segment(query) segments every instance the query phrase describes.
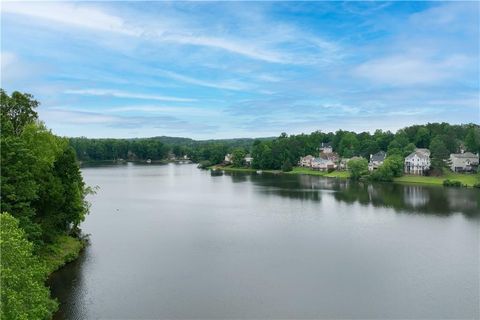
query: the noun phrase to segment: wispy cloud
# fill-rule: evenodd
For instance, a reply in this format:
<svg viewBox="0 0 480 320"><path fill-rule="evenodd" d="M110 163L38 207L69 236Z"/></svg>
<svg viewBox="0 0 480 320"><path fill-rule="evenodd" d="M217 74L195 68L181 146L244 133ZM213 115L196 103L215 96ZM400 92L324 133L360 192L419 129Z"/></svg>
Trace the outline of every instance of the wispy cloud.
<svg viewBox="0 0 480 320"><path fill-rule="evenodd" d="M354 75L373 81L388 85L413 85L424 84L431 85L443 81L448 78L452 78L457 76L457 71L469 66L471 62L467 57L459 55L450 57L437 61L416 56L407 56L397 55L393 56L371 60L359 65L354 70Z"/></svg>
<svg viewBox="0 0 480 320"><path fill-rule="evenodd" d="M195 32L178 23L159 25L158 24L142 25L131 22L91 4L77 3L64 3L6 2L1 10L5 13L21 15L94 31L109 32L127 36L136 37L155 42L164 42L185 45L206 47L225 51L253 59L271 63L290 64L310 64L329 60L340 57L338 45L314 35L308 34L291 26L275 26L283 32L273 35L267 40L252 34L248 39L235 37L231 35L226 36L205 34L199 30ZM302 45L292 52L282 47L290 41L303 41ZM322 50L315 54L307 54L304 49L312 46Z"/></svg>
<svg viewBox="0 0 480 320"><path fill-rule="evenodd" d="M180 81L185 83L212 88L232 90L236 91L245 90L251 89L251 85L240 81L234 80L226 80L217 82L206 80L199 79L184 75L175 72L163 70L156 70L157 74L163 75L169 78Z"/></svg>
<svg viewBox="0 0 480 320"><path fill-rule="evenodd" d="M157 95L144 94L140 94L136 93L117 90L97 89L80 89L78 90L72 89L64 91L64 93L69 94L81 95L100 96L108 96L120 98L128 98L135 99L154 100L175 102L189 102L196 101L196 99Z"/></svg>
<svg viewBox="0 0 480 320"><path fill-rule="evenodd" d="M137 36L141 34L141 30L136 29L131 26L126 25L125 21L119 17L106 13L90 5L71 3L52 2L48 3L42 2L21 2L7 1L2 4L2 13L7 13L27 16L82 28L86 28L99 31L105 31L118 33L133 36Z"/></svg>

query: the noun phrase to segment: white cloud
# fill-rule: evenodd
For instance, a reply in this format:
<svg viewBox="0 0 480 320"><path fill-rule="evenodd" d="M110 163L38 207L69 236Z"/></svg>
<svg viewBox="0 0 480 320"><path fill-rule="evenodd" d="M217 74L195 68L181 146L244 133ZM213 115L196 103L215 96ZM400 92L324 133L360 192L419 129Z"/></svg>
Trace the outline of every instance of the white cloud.
<svg viewBox="0 0 480 320"><path fill-rule="evenodd" d="M375 59L366 62L356 67L353 72L356 76L361 77L380 84L397 86L410 85L434 84L456 76L458 71L467 67L471 60L466 57L461 55L452 56L438 61L424 57L404 55L396 55L383 58Z"/></svg>
<svg viewBox="0 0 480 320"><path fill-rule="evenodd" d="M103 96L109 96L121 98L131 98L136 99L155 100L164 101L179 102L189 102L196 101L196 99L186 98L173 97L169 96L153 95L145 94L140 94L117 90L95 89L82 89L78 90L67 90L63 93L70 94L84 95Z"/></svg>
<svg viewBox="0 0 480 320"><path fill-rule="evenodd" d="M202 80L187 76L177 73L169 71L161 70L156 70L160 73L172 79L180 81L187 83L206 87L210 87L219 89L236 90L240 91L241 90L245 90L251 87L247 84L239 81L233 80L226 80L221 82L217 82Z"/></svg>
<svg viewBox="0 0 480 320"><path fill-rule="evenodd" d="M52 3L18 2L5 2L2 6L2 13L6 13L24 15L79 27L92 29L96 30L114 32L134 36L139 35L140 31L126 25L123 19L106 13L93 7L71 3Z"/></svg>
<svg viewBox="0 0 480 320"><path fill-rule="evenodd" d="M125 106L102 109L103 112L108 113L117 113L136 112L140 112L156 114L183 115L194 116L210 116L208 117L219 115L218 111L206 108L198 107L171 106L142 105L133 105L131 106Z"/></svg>
<svg viewBox="0 0 480 320"><path fill-rule="evenodd" d="M27 79L31 79L38 72L41 67L35 64L26 62L20 57L14 53L10 52L2 51L0 54L0 62L1 80L2 86L11 85L14 83L19 82L23 83Z"/></svg>

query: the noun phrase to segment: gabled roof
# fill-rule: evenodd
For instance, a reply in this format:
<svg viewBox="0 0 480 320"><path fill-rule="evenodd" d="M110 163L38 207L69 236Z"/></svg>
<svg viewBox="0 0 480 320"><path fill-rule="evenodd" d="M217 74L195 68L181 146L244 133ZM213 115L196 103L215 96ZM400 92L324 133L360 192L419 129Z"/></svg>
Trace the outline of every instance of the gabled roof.
<svg viewBox="0 0 480 320"><path fill-rule="evenodd" d="M466 152L464 153L457 154L453 154L449 155L452 157L459 158L473 158L478 159L479 157L479 156L470 152Z"/></svg>
<svg viewBox="0 0 480 320"><path fill-rule="evenodd" d="M428 149L420 148L416 148L415 151L408 155L405 159L413 158L415 155L420 158L429 158L430 156L430 152Z"/></svg>
<svg viewBox="0 0 480 320"><path fill-rule="evenodd" d="M380 162L385 160L386 156L386 152L382 151L380 151L375 154L372 155L370 161L375 161Z"/></svg>

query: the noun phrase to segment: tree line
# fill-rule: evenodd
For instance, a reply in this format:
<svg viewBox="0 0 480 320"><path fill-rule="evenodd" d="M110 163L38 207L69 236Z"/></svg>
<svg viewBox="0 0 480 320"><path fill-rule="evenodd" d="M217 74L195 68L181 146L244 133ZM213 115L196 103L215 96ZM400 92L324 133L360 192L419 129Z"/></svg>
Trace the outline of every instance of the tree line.
<svg viewBox="0 0 480 320"><path fill-rule="evenodd" d="M84 198L89 191L83 180L76 158L74 149L70 146L67 139L56 136L39 120L36 110L39 104L31 95L14 91L10 96L0 88L1 120L2 133L0 138L1 148L1 238L1 306L1 319L49 319L57 307L56 302L50 298L48 289L43 285L47 275L46 267L38 257L38 253L48 245L54 243L57 237L65 235L79 236L79 225L84 219L88 211L88 205Z"/></svg>
<svg viewBox="0 0 480 320"><path fill-rule="evenodd" d="M427 148L431 151L433 171L440 170L450 153L459 152L460 148L476 153L480 151L480 126L476 124L453 125L446 123L429 123L425 125L413 125L394 132L389 131L377 130L373 133L365 132L358 133L350 131L341 130L326 133L319 131L308 134L288 135L284 132L277 138L212 140L198 141L186 138L166 137L159 137L139 139L103 139L69 138L70 145L75 149L78 160L115 160L120 158L128 160L161 160L173 156L178 158L187 155L192 161L201 163L205 166L221 163L224 159L225 154L231 153L234 166L244 166L243 157L250 152L253 158L252 167L258 169L287 170L296 164L301 156L318 154L321 143L330 143L335 151L340 157L349 158L356 156L368 159L370 155L382 151L386 151L389 157L393 157L387 163L394 163L398 166L399 159L404 157L418 148Z"/></svg>

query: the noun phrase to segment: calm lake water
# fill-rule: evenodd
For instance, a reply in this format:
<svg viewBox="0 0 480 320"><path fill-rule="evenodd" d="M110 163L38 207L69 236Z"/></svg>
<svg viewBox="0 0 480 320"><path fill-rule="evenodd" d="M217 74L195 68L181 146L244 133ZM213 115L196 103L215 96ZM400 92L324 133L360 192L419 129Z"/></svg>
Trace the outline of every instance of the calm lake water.
<svg viewBox="0 0 480 320"><path fill-rule="evenodd" d="M56 319L233 318L475 318L479 318L479 220L480 190L389 184L359 184L346 181L309 176L261 175L202 171L191 165L127 165L82 169L87 184L101 188L91 199L91 213L81 227L90 236L91 244L77 261L68 265L54 275L51 281L53 294L63 303Z"/></svg>

